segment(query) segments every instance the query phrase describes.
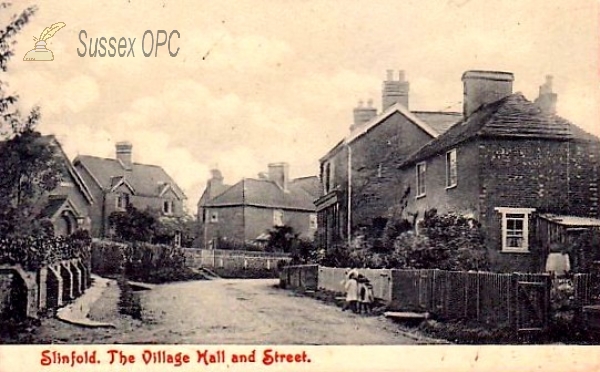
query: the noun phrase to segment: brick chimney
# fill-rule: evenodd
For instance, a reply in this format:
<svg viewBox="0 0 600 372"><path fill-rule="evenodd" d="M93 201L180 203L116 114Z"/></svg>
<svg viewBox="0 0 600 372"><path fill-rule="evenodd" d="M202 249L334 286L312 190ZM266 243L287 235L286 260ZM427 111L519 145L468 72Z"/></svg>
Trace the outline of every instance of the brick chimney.
<svg viewBox="0 0 600 372"><path fill-rule="evenodd" d="M546 80L544 84L540 86L539 91L539 95L537 99L536 97L535 104L540 108L543 113L548 114L556 114L556 110L557 94L553 92L552 83L553 85L553 77L550 75L546 75Z"/></svg>
<svg viewBox="0 0 600 372"><path fill-rule="evenodd" d="M277 184L281 188L285 191L288 191L289 171L289 165L283 162L281 163L272 163L268 165L268 173L269 179Z"/></svg>
<svg viewBox="0 0 600 372"><path fill-rule="evenodd" d="M132 170L132 144L126 141L116 142L116 159L120 162L124 169L128 170Z"/></svg>
<svg viewBox="0 0 600 372"><path fill-rule="evenodd" d="M397 103L401 104L408 109L409 106L409 82L405 80L405 72L400 69L398 76L398 80L394 80L393 70L387 70L387 79L383 82L382 95L382 110L384 111L391 106Z"/></svg>
<svg viewBox="0 0 600 372"><path fill-rule="evenodd" d="M350 127L351 132L356 128L364 124L374 118L377 114L377 110L373 107L373 103L372 99L367 101L367 106L364 106L363 101L358 101L358 106L353 109L354 119L354 123Z"/></svg>
<svg viewBox="0 0 600 372"><path fill-rule="evenodd" d="M483 105L494 102L507 96L512 94L514 75L508 72L471 70L465 72L462 77L464 90L463 107L464 116L467 117Z"/></svg>

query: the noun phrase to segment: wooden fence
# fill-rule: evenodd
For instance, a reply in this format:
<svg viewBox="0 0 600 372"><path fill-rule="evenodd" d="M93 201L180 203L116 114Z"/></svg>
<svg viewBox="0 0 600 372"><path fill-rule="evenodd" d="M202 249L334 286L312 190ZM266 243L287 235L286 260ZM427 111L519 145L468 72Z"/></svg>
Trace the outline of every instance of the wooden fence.
<svg viewBox="0 0 600 372"><path fill-rule="evenodd" d="M523 332L541 330L547 327L550 315L550 298L551 278L549 274L514 273L510 274L482 272L457 272L438 270L388 270L360 269L359 272L369 278L374 287L375 296L387 303L389 310L429 312L439 319L452 320L467 320L500 327L509 327ZM343 282L347 269L338 268L318 267L314 265L285 267L280 278L285 281L288 287L312 289L316 282L316 288L337 292L343 292Z"/></svg>
<svg viewBox="0 0 600 372"><path fill-rule="evenodd" d="M288 255L277 253L246 251L214 250L185 248L184 251L188 265L196 267L235 269L257 269L276 270L279 261L290 261L291 259Z"/></svg>

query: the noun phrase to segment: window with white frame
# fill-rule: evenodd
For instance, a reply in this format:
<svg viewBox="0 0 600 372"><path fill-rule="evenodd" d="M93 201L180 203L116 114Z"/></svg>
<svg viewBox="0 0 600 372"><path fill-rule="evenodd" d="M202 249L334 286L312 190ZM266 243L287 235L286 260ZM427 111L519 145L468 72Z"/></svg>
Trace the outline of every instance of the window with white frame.
<svg viewBox="0 0 600 372"><path fill-rule="evenodd" d="M426 165L425 161L417 164L416 169L416 183L417 197L420 197L425 196L426 192L426 186L425 182L426 174Z"/></svg>
<svg viewBox="0 0 600 372"><path fill-rule="evenodd" d="M210 222L213 223L217 223L219 220L218 212L216 211L211 211L210 214Z"/></svg>
<svg viewBox="0 0 600 372"><path fill-rule="evenodd" d="M316 229L317 227L317 215L315 214L310 214L309 217L309 228L312 229Z"/></svg>
<svg viewBox="0 0 600 372"><path fill-rule="evenodd" d="M495 208L502 216L501 228L502 244L502 251L509 252L529 252L529 243L528 239L529 235L529 215L536 210L532 208L497 207L499 208Z"/></svg>
<svg viewBox="0 0 600 372"><path fill-rule="evenodd" d="M453 187L457 185L457 156L456 149L446 152L446 187L449 188Z"/></svg>
<svg viewBox="0 0 600 372"><path fill-rule="evenodd" d="M276 226L283 226L283 211L281 210L274 210L273 213L273 225Z"/></svg>

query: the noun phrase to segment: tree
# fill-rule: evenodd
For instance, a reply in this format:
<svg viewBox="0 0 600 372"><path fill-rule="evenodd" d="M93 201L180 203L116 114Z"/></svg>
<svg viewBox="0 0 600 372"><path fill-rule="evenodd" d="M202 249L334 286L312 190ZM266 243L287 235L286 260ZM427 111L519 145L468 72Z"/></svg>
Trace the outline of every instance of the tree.
<svg viewBox="0 0 600 372"><path fill-rule="evenodd" d="M142 211L129 204L125 211L117 211L110 214L109 219L109 224L114 231L118 239L129 242L151 242L154 237L157 220L153 213L147 210Z"/></svg>
<svg viewBox="0 0 600 372"><path fill-rule="evenodd" d="M0 143L0 167L3 173L0 179L0 233L6 236L15 235L20 236L53 234L50 221L38 219L42 199L47 192L55 188L61 180L62 164L56 158L52 141L41 136L35 129L40 119L39 107L34 107L26 118L16 108L18 97L13 94L8 94L5 89L4 76L0 80L0 134L4 141ZM6 27L0 31L0 71L4 74L7 70L7 63L13 55L14 36L20 31L37 9L29 7L18 16L14 16ZM9 3L0 3L0 9L9 7Z"/></svg>
<svg viewBox="0 0 600 372"><path fill-rule="evenodd" d="M296 234L291 226L283 225L285 226L274 226L274 228L268 232L269 235L266 247L268 251L275 251L279 250L288 253L291 251L294 240L299 236Z"/></svg>

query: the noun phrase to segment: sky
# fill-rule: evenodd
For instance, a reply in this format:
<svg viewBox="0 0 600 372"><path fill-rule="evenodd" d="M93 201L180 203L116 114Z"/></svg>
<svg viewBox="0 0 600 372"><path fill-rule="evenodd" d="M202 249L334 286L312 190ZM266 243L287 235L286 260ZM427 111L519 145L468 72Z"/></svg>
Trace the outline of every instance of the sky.
<svg viewBox="0 0 600 372"><path fill-rule="evenodd" d="M218 167L230 185L245 177L254 177L272 162L289 162L291 177L318 175L318 159L348 133L357 101L373 99L376 108L381 106L381 86L388 70L404 70L410 85L410 110L460 111L462 107L462 72L475 68L514 72L514 90L534 100L546 75L554 75L554 91L558 94L557 113L595 135L600 135L598 120L600 96L599 1L511 0L492 2L482 0L300 1L237 0L233 1L108 0L103 1L14 1L12 7L0 10L0 25L28 5L37 5L37 13L16 38L15 55L3 80L9 80L9 91L19 93L22 110L40 105L43 117L38 129L44 134L55 134L71 159L80 154L114 158L116 142L126 140L132 142L134 162L161 165L185 191L192 213L213 167ZM99 57L77 55L100 37L136 39L133 46L134 57ZM27 62L22 60L44 28L60 21L67 25L47 41L55 57L53 62ZM158 30L180 32L171 38L171 51L180 50L173 58L165 45L145 58L141 40L148 29L156 39ZM152 43L147 33L144 48L148 52Z"/></svg>

